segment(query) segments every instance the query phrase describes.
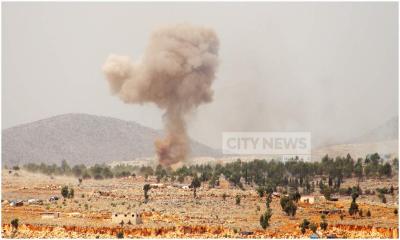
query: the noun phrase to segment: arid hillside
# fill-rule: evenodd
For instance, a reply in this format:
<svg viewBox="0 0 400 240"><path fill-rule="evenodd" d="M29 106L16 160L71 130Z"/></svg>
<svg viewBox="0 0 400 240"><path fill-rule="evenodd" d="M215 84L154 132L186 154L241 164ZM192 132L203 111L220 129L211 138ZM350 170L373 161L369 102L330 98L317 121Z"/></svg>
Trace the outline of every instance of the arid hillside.
<svg viewBox="0 0 400 240"><path fill-rule="evenodd" d="M97 116L86 114L66 114L6 129L2 131L2 164L10 166L19 165L32 162L51 164L60 164L62 160L66 160L72 164L88 164L93 165L97 163L110 163L114 161L122 161L133 160L137 158L150 157L155 156L154 143L155 139L163 135L162 131L155 130L130 121L125 121L108 117ZM191 144L193 156L218 156L217 151L193 140Z"/></svg>
<svg viewBox="0 0 400 240"><path fill-rule="evenodd" d="M362 195L357 201L364 214L363 216L349 216L348 211L351 200L349 196L340 196L338 201L327 201L317 192L310 195L319 201L312 203L304 203L299 200L297 214L293 217L288 216L281 210L279 195L274 195L271 205L273 215L270 221L270 225L265 231L260 227L259 216L265 209L265 199L258 196L254 188L245 184L244 191L232 186L221 179L219 188L209 188L206 184L197 190L197 198L193 198L193 190L184 188L190 183L186 181L182 184L167 182L156 183L155 177L145 180L142 176L103 180L84 180L80 185L77 179L70 177L52 177L19 171L18 176L3 170L2 181L2 236L6 238L12 237L25 238L77 237L82 238L113 238L122 232L125 237L237 237L246 238L277 237L281 238L298 237L308 238L312 233L308 228L303 234L298 226L305 218L317 224L321 222L321 211L327 211L328 230L317 229L317 234L322 237L330 235L346 238L396 238L398 234L398 218L394 211L397 207L398 191L392 196L387 195L387 204L382 204L376 195ZM398 189L398 178L364 181L359 184L365 190L393 186ZM131 213L134 212L141 213L142 224L113 222L113 213ZM74 197L63 200L60 193L62 186L74 187ZM154 185L149 192L149 202L144 204L143 187L146 183ZM27 199L43 199L43 205L28 204ZM14 231L10 223L15 218L19 219L18 231ZM23 206L10 206L10 200L23 200ZM345 180L344 187L356 185L356 179ZM44 217L43 213L60 213L59 217L53 218ZM61 199L55 201L49 201L51 196L57 196ZM369 209L371 216L364 215Z"/></svg>

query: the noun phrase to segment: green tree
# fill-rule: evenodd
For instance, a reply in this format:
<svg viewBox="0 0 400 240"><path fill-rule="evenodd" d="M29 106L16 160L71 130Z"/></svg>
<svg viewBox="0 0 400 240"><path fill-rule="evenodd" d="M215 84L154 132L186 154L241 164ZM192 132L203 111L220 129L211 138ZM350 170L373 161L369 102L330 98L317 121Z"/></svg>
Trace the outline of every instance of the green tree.
<svg viewBox="0 0 400 240"><path fill-rule="evenodd" d="M69 193L69 190L68 186L63 186L61 189L61 195L62 195L64 199L68 197Z"/></svg>
<svg viewBox="0 0 400 240"><path fill-rule="evenodd" d="M329 187L325 185L323 185L323 187L321 191L324 196L326 200L330 200L331 198L332 189Z"/></svg>
<svg viewBox="0 0 400 240"><path fill-rule="evenodd" d="M385 176L389 178L390 176L391 178L392 172L392 168L391 166L388 162L383 165L379 167L379 171L378 172L380 177Z"/></svg>
<svg viewBox="0 0 400 240"><path fill-rule="evenodd" d="M61 170L61 174L63 174L67 175L71 172L71 168L68 164L66 160L62 160L60 170Z"/></svg>
<svg viewBox="0 0 400 240"><path fill-rule="evenodd" d="M74 198L74 189L72 188L71 187L68 193L68 198Z"/></svg>
<svg viewBox="0 0 400 240"><path fill-rule="evenodd" d="M15 230L15 233L18 229L19 225L19 219L16 218L16 219L11 220L11 225L14 232Z"/></svg>
<svg viewBox="0 0 400 240"><path fill-rule="evenodd" d="M266 207L269 208L270 208L270 205L272 201L272 194L268 194L266 197Z"/></svg>
<svg viewBox="0 0 400 240"><path fill-rule="evenodd" d="M269 208L267 208L265 212L265 213L260 216L260 223L261 227L265 230L269 225L269 221L272 216L272 210Z"/></svg>
<svg viewBox="0 0 400 240"><path fill-rule="evenodd" d="M349 213L351 216L357 213L358 211L358 205L354 199L351 203L350 207L349 208Z"/></svg>
<svg viewBox="0 0 400 240"><path fill-rule="evenodd" d="M357 177L361 179L363 176L363 169L362 164L362 160L361 158L357 160L357 162L354 167L354 172Z"/></svg>
<svg viewBox="0 0 400 240"><path fill-rule="evenodd" d="M261 199L263 197L265 192L265 188L260 186L259 187L258 186L256 190L258 195Z"/></svg>
<svg viewBox="0 0 400 240"><path fill-rule="evenodd" d="M291 193L289 197L290 199L296 202L298 202L301 198L301 196L299 192L297 190L295 193Z"/></svg>
<svg viewBox="0 0 400 240"><path fill-rule="evenodd" d="M320 226L322 230L326 230L328 226L327 219L326 220L326 216L327 215L323 214L322 213L321 218Z"/></svg>
<svg viewBox="0 0 400 240"><path fill-rule="evenodd" d="M291 217L295 216L297 210L297 206L294 204L293 200L289 200L284 207L284 212L289 216L293 216Z"/></svg>
<svg viewBox="0 0 400 240"><path fill-rule="evenodd" d="M303 222L299 225L302 233L304 234L309 227L310 223L307 219L303 219Z"/></svg>
<svg viewBox="0 0 400 240"><path fill-rule="evenodd" d="M150 184L145 184L143 188L144 192L144 195L145 201L143 202L147 203L149 198L149 197L148 193L151 188Z"/></svg>
<svg viewBox="0 0 400 240"><path fill-rule="evenodd" d="M197 187L198 189L201 185L201 184L197 176L198 175L195 175L192 180L191 185L191 186L193 189L194 198L196 198L196 193Z"/></svg>

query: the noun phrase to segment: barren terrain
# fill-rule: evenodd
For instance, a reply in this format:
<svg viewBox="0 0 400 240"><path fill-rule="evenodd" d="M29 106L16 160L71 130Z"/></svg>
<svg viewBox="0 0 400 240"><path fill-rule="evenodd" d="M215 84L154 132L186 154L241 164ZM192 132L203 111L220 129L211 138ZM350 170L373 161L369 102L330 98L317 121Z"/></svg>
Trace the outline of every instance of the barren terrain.
<svg viewBox="0 0 400 240"><path fill-rule="evenodd" d="M356 201L365 214L369 208L372 217L349 216L348 209L351 201L350 197L341 197L336 202L323 200L314 204L298 203L297 213L295 217L289 217L282 211L278 197L274 197L271 205L273 212L269 227L265 230L260 227L259 218L266 208L265 199L260 198L252 187L246 185L244 191L233 187L211 189L202 186L198 191L198 197L194 200L192 190L174 187L165 182L163 187L153 188L149 191L150 199L147 205L143 203L143 186L146 182L142 177L133 177L105 180L85 180L79 187L77 179L70 177L52 177L20 171L18 177L3 170L2 181L2 236L6 238L14 237L23 238L75 237L84 238L114 238L118 232L123 231L125 237L249 237L253 238L266 237L290 238L297 237L308 237L313 233L308 229L305 234L301 233L299 225L304 218L318 224L320 223L321 210L338 209L343 211L344 218L340 219L340 213L327 214L328 228L325 232L318 228L317 234L324 237L334 233L337 237L366 238L398 238L398 217L393 210L397 208L398 190L393 196L387 195L387 204L381 203L377 196L363 195ZM141 212L143 224L121 226L110 221L112 212ZM398 184L397 177L389 180L370 180L359 183L363 190L393 185L397 190ZM60 190L65 184L75 189L75 198L63 201ZM61 212L60 218L52 219L42 219L41 212ZM44 205L28 205L26 200L31 198L44 199ZM7 201L15 199L25 200L24 206L11 206ZM17 232L13 232L10 223L14 218L19 218L19 227ZM352 186L357 183L353 179L345 181L344 185ZM60 200L51 203L47 200L52 196L59 196ZM235 203L236 195L241 195L240 206ZM150 179L146 183L155 183L155 180ZM222 200L225 193L226 199Z"/></svg>

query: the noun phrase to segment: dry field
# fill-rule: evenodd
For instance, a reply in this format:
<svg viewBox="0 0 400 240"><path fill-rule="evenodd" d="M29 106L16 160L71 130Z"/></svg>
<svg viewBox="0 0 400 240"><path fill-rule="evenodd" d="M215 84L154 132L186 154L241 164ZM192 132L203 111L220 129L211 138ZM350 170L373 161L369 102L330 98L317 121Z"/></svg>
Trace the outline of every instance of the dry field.
<svg viewBox="0 0 400 240"><path fill-rule="evenodd" d="M78 179L67 177L49 177L20 171L18 177L3 171L2 180L2 237L37 238L65 237L80 238L114 238L118 232L123 231L125 237L212 237L216 238L231 237L251 238L270 237L288 238L299 237L308 237L312 234L309 229L303 236L298 225L305 218L320 224L320 210L339 209L344 211L344 218L340 219L340 213L328 214L328 230L322 232L319 228L317 232L322 238L334 233L337 237L368 238L396 238L398 234L398 216L394 214L394 209L398 207L398 190L393 197L387 194L388 204L382 204L376 196L362 196L357 199L360 207L364 212L364 217L350 217L347 212L351 199L343 196L336 202L323 201L313 204L298 203L297 216L290 218L280 208L279 198L274 198L272 202L273 215L270 221L270 225L265 231L260 227L259 218L265 209L265 198L261 199L253 189L249 187L245 190L235 189L210 189L203 187L198 190L198 197L194 200L192 191L168 186L150 190L150 202L143 204L143 185L146 183L142 177L104 180L86 180L78 187ZM122 226L111 222L111 212L137 212L142 212L143 224ZM398 187L398 178L389 180L371 180L359 183L362 189L374 189L378 187ZM60 190L65 184L75 189L75 198L48 203L49 196L61 196ZM10 206L7 200L17 199L26 200L31 198L44 199L44 205L28 205L25 201L23 206L16 207ZM60 218L52 219L42 219L41 212L61 212ZM16 234L11 231L10 220L18 217L20 225ZM236 194L241 196L240 206L235 203ZM344 185L352 186L356 180L348 180ZM371 217L365 217L368 208L371 212ZM226 200L221 196L227 195Z"/></svg>

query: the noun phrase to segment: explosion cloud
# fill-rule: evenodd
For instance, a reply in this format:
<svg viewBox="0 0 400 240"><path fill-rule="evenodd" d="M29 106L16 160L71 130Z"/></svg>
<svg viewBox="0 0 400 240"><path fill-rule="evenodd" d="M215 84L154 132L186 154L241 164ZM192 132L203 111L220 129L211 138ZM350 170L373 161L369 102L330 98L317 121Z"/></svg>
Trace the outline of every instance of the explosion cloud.
<svg viewBox="0 0 400 240"><path fill-rule="evenodd" d="M165 139L156 139L155 144L156 150L160 163L164 165L170 165L186 159L190 149L186 127L185 116L197 108L200 104L211 102L213 94L211 86L215 78L218 62L218 54L219 42L216 34L212 29L186 24L180 24L160 28L153 32L147 47L141 59L134 62L130 57L124 56L110 55L102 68L109 82L112 93L118 95L123 102L133 104L154 103L160 108L165 110L164 119L166 134Z"/></svg>

